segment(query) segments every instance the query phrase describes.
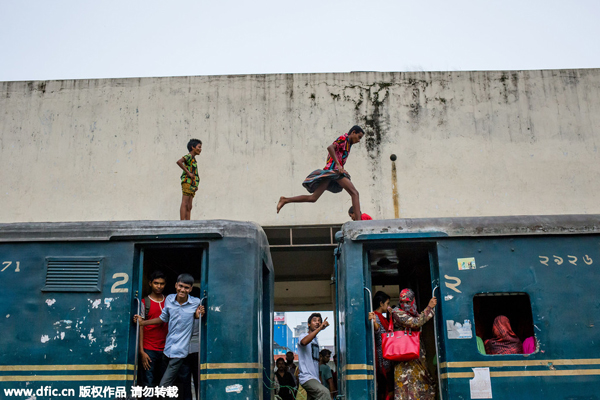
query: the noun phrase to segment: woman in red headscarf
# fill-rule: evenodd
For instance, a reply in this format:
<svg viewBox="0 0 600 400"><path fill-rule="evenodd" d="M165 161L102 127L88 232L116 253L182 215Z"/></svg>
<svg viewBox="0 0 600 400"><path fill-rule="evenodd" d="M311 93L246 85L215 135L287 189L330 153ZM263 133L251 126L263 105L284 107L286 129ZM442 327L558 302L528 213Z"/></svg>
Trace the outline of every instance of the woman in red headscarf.
<svg viewBox="0 0 600 400"><path fill-rule="evenodd" d="M421 344L420 349L420 358L414 360L397 362L394 371L395 386L394 391L394 400L434 400L436 396L436 388L435 383L426 366L426 361L424 348ZM397 308L389 309L392 314L394 326L394 330L404 330L407 328L414 330L419 330L428 321L434 316L434 309L437 303L437 299L433 297L424 311L420 315L417 311L414 292L410 289L403 289L400 294L399 304Z"/></svg>
<svg viewBox="0 0 600 400"><path fill-rule="evenodd" d="M523 345L521 341L512 330L509 319L505 316L501 315L495 318L493 325L493 331L494 337L485 341L486 354L523 354Z"/></svg>

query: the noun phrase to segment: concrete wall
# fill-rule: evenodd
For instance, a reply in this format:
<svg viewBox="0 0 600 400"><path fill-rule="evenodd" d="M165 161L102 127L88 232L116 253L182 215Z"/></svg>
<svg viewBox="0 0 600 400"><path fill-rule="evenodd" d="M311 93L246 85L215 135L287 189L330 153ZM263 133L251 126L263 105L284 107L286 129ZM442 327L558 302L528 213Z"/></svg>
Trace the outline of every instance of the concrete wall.
<svg viewBox="0 0 600 400"><path fill-rule="evenodd" d="M346 167L361 195L363 211L377 218L394 218L391 154L396 154L400 217L466 216L524 214L599 213L600 160L596 145L600 137L600 69L502 72L444 72L312 74L224 76L24 82L0 82L0 222L39 221L178 219L181 196L177 160L186 153L186 141L193 136L205 142L198 162L201 176L200 189L194 202L193 219L223 218L255 221L264 225L339 223L347 221L348 194L325 194L317 204L287 205L278 216L274 210L280 195L306 194L300 183L313 170L325 166L326 148L338 135L357 123L366 127L369 136L353 148Z"/></svg>

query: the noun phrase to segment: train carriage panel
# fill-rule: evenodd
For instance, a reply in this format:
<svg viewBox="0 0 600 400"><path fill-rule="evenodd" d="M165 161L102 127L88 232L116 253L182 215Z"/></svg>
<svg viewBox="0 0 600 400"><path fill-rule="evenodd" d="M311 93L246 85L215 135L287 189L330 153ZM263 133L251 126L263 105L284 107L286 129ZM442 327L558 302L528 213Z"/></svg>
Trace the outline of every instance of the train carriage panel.
<svg viewBox="0 0 600 400"><path fill-rule="evenodd" d="M3 357L0 379L3 388L50 386L54 389L74 388L79 396L79 385L72 382L85 382L84 386L125 386L125 382L132 377L133 371L130 354L131 341L129 316L131 310L134 255L132 244L124 242L60 243L0 243L0 261L4 265L2 273L4 288L2 292L4 331L0 338Z"/></svg>
<svg viewBox="0 0 600 400"><path fill-rule="evenodd" d="M440 273L442 280L441 290L442 314L441 322L446 342L442 378L447 379L452 399L470 394L470 380L473 376L472 368L489 367L494 398L516 398L513 393L519 393L520 398L532 398L543 393L548 399L590 395L590 383L599 381L600 350L596 325L600 315L598 299L593 292L599 278L600 256L598 236L566 236L549 236L445 239L439 242L438 250ZM503 355L483 355L477 349L476 336L482 336L484 340L492 336L491 328L494 318L500 314L508 316L515 334L523 340L533 336L536 348L533 354ZM471 333L463 327L469 324Z"/></svg>

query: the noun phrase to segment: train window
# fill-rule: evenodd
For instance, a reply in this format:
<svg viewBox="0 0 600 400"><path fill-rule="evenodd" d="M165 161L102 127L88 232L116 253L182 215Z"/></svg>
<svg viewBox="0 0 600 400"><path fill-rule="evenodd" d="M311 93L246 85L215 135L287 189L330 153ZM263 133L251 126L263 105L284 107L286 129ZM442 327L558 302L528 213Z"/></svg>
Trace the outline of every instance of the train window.
<svg viewBox="0 0 600 400"><path fill-rule="evenodd" d="M477 339L477 346L479 353L487 355L528 354L537 352L537 341L535 337L530 298L526 293L514 292L497 292L495 293L483 293L475 295L473 299L474 320Z"/></svg>
<svg viewBox="0 0 600 400"><path fill-rule="evenodd" d="M99 257L48 257L46 260L46 276L45 285L41 290L44 292L101 292L100 283L103 262L103 258Z"/></svg>

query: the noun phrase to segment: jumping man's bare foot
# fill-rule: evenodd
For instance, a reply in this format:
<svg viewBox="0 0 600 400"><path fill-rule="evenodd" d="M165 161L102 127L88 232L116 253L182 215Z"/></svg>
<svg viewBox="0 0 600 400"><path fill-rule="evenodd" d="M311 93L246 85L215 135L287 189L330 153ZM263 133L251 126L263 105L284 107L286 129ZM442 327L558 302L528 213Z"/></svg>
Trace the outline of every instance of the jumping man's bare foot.
<svg viewBox="0 0 600 400"><path fill-rule="evenodd" d="M286 204L285 199L286 198L282 196L282 198L281 196L277 205L277 213L279 213L282 207Z"/></svg>

